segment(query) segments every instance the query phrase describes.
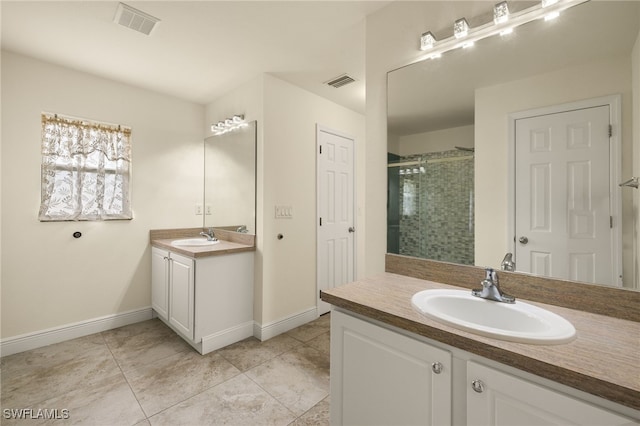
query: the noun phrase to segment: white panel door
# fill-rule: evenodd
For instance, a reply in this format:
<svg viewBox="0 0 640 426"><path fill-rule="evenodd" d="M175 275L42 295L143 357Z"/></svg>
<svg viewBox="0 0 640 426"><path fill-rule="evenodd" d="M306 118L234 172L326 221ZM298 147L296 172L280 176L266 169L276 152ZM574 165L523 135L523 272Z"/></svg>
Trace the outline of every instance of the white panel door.
<svg viewBox="0 0 640 426"><path fill-rule="evenodd" d="M355 232L354 209L355 200L354 191L354 140L350 138L329 130L319 127L317 132L318 148L318 163L317 187L318 195L317 268L318 290L324 290L344 284L354 280L354 263L355 255L354 236ZM330 305L320 300L318 291L318 315L330 311Z"/></svg>
<svg viewBox="0 0 640 426"><path fill-rule="evenodd" d="M610 185L609 105L520 119L515 122L516 143L515 148L516 167L515 220L515 253L517 270L544 276L602 284L615 284L612 266L612 243Z"/></svg>

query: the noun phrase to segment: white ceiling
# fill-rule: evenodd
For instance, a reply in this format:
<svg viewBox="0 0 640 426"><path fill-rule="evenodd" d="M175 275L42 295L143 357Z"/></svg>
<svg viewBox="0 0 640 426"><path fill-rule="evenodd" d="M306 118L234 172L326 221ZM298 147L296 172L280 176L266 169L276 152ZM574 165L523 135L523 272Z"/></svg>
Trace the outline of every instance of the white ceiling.
<svg viewBox="0 0 640 426"><path fill-rule="evenodd" d="M365 102L365 17L390 3L390 1L127 1L123 2L161 20L149 37L112 22L119 2L113 1L3 1L1 5L2 31L2 48L82 71L200 103L206 104L262 73L268 73L364 114ZM338 89L322 84L326 81L345 72L355 78L356 82Z"/></svg>

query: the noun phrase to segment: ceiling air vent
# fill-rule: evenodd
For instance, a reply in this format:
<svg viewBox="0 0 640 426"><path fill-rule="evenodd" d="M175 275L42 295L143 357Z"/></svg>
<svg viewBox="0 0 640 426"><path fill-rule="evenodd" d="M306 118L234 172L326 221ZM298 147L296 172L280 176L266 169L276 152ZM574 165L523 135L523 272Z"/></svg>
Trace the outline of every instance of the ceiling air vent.
<svg viewBox="0 0 640 426"><path fill-rule="evenodd" d="M161 20L123 3L119 3L116 12L114 19L114 22L144 34L149 35L156 24Z"/></svg>
<svg viewBox="0 0 640 426"><path fill-rule="evenodd" d="M355 79L350 76L346 74L344 74L340 76L330 80L324 83L335 88L338 88L351 83L355 82Z"/></svg>

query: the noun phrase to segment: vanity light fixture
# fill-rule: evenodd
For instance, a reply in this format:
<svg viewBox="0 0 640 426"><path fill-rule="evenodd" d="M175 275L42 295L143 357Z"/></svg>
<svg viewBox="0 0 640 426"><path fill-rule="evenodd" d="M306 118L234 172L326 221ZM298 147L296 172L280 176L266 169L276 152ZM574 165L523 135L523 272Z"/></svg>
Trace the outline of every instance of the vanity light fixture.
<svg viewBox="0 0 640 426"><path fill-rule="evenodd" d="M549 21L555 19L560 15L559 11L553 11L545 15L544 19L545 21ZM558 0L542 0L541 5L542 8L546 8L554 5L558 3Z"/></svg>
<svg viewBox="0 0 640 426"><path fill-rule="evenodd" d="M493 10L494 22L496 25L504 23L509 20L509 10L508 6L507 1L503 1L496 4Z"/></svg>
<svg viewBox="0 0 640 426"><path fill-rule="evenodd" d="M553 12L548 13L544 18L545 21L549 21L557 18L561 14L557 11L553 11Z"/></svg>
<svg viewBox="0 0 640 426"><path fill-rule="evenodd" d="M423 33L420 40L420 51L430 49L429 53L418 56L409 64L422 61L422 60L439 58L444 53L462 47L470 47L476 41L499 34L504 35L512 33L516 27L535 20L544 18L548 20L559 16L560 12L567 9L585 2L589 0L543 0L535 5L515 12L511 12L506 1L495 4L493 12L493 20L472 29L464 17L455 21L453 36L436 41L431 32Z"/></svg>
<svg viewBox="0 0 640 426"><path fill-rule="evenodd" d="M469 25L466 19L462 18L457 20L454 23L454 36L459 39L467 36L469 31Z"/></svg>
<svg viewBox="0 0 640 426"><path fill-rule="evenodd" d="M233 131L248 126L242 114L237 114L232 117L211 125L211 130L214 135L219 135Z"/></svg>
<svg viewBox="0 0 640 426"><path fill-rule="evenodd" d="M420 42L421 42L421 46L420 49L423 50L427 50L433 48L437 40L430 30L427 32L422 34Z"/></svg>

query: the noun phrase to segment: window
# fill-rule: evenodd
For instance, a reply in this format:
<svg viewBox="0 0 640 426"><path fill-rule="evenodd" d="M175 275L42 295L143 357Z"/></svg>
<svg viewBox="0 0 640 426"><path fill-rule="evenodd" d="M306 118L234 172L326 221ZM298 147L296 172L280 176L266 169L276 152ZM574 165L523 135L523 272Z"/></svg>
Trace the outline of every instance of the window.
<svg viewBox="0 0 640 426"><path fill-rule="evenodd" d="M95 220L132 219L129 192L130 164L130 145L131 129L113 125L42 113L42 131L41 202L39 217L40 221Z"/></svg>

